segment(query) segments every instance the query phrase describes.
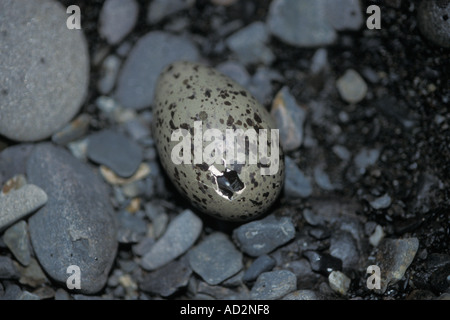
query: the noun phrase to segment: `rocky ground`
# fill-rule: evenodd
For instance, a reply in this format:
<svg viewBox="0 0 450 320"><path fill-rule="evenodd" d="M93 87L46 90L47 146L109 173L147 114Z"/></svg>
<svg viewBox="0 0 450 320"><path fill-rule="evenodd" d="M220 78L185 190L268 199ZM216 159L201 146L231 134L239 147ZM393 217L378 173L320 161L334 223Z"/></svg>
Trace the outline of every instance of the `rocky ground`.
<svg viewBox="0 0 450 320"><path fill-rule="evenodd" d="M36 28L20 30L18 21L26 20L26 10L5 10L11 3L5 0L0 9L0 187L0 299L19 299L448 299L450 295L450 127L449 1L430 1L431 7L419 6L420 1L391 0L387 1L232 0L148 1L59 1L64 9L73 3L81 7L81 25L87 42L64 26L68 15L60 8L44 10ZM247 88L271 112L279 126L286 157L286 182L280 198L264 217L247 223L222 222L198 212L188 201L181 198L161 168L150 129L155 81L164 64L181 59L195 60L215 67ZM381 29L368 29L366 8L375 3L381 10ZM380 288L369 288L367 267L376 265L381 270ZM70 265L78 265L81 277L81 289L69 288L76 283ZM14 31L37 42L17 45Z"/></svg>

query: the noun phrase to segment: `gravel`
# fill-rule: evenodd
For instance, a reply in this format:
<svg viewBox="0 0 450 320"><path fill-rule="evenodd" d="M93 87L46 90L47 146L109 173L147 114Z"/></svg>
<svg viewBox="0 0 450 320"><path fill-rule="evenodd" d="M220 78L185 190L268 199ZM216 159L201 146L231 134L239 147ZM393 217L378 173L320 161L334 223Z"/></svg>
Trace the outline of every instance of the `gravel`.
<svg viewBox="0 0 450 320"><path fill-rule="evenodd" d="M108 33L119 40L108 39L102 30L101 13L111 1L43 0L39 3L61 3L57 14L35 10L38 19L29 19L24 0L4 1L0 6L0 50L13 39L27 37L27 41L16 41L0 58L0 116L14 96L15 123L5 120L15 133L25 132L68 155L62 161L58 155L33 163L40 177L30 177L27 168L41 144L12 139L0 132L0 199L32 183L47 193L47 203L0 231L0 272L7 270L0 280L0 299L113 300L183 300L186 304L192 299L250 299L254 296L291 300L333 299L346 300L448 300L450 255L448 218L450 179L448 67L447 6L446 1L379 1L382 28L370 30L366 27L368 1L345 0L153 1L134 1L114 6L108 17ZM166 63L179 59L195 60L216 67L246 87L270 112L279 93L286 93L282 123L291 124L285 132L294 134L290 144L283 138L286 160L286 179L283 193L266 215L276 221L265 224L275 226L285 220L294 227L288 241L278 245L275 231L266 232L261 243L276 246L269 252L256 256L248 254L233 236L252 221L236 224L219 221L200 214L176 192L161 168L151 132L154 82ZM87 152L90 136L109 130L126 137L127 143L110 142L117 155L128 159L115 170L123 169L135 161L131 176L123 177L105 164L90 160ZM86 290L86 281L97 286L86 292L67 288L67 264L78 263L81 268L81 286ZM66 30L67 6L80 5L82 30ZM381 268L381 289L367 288L367 266L376 265ZM135 6L138 13L113 21L121 6ZM38 137L24 125L27 117L38 130L48 130L44 137ZM137 145L143 156L130 158L126 151L129 145ZM51 193L40 184L51 179L61 186ZM192 223L172 224L189 209ZM55 216L38 225L42 212L55 212ZM5 5L19 9L4 20ZM58 255L43 257L42 250L60 250ZM84 247L85 239L71 240L88 235L91 247ZM43 28L57 20L61 27ZM39 123L45 117L55 128ZM212 268L210 261L220 261L220 267ZM357 72L349 79L339 79L348 73ZM59 279L49 269L61 270ZM45 245L36 241L37 235L45 239ZM103 217L102 203L110 214ZM72 97L65 102L60 99L71 93ZM299 110L303 117L292 121ZM14 25L27 18L28 24ZM59 124L51 118L59 115ZM337 85L343 80L344 90ZM73 114L66 112L73 105Z"/></svg>

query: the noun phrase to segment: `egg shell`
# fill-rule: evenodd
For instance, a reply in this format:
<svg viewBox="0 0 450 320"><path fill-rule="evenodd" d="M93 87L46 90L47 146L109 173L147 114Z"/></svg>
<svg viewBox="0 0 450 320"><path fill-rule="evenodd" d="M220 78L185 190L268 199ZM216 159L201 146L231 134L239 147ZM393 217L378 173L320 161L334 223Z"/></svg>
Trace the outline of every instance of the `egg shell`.
<svg viewBox="0 0 450 320"><path fill-rule="evenodd" d="M215 69L194 62L178 61L166 67L160 75L157 83L153 111L153 125L152 130L161 163L176 188L200 210L219 219L234 221L242 221L252 219L266 212L276 200L280 193L284 180L284 154L278 141L278 157L277 157L271 142L272 133L271 129L276 129L274 122L270 115L246 89ZM246 144L246 163L228 163L223 159L218 163L196 163L197 159L194 154L194 135L199 130L194 130L195 122L200 120L203 134L208 129L219 129L225 138L225 129L244 130L253 129L258 134L260 129L267 129L267 156L270 160L269 165L279 169L273 174L262 174L259 156L256 164L248 160L249 148ZM191 135L191 163L175 164L171 157L172 151L181 140L172 141L172 133L178 129L184 129ZM204 141L202 145L202 150L211 142ZM258 148L262 145L258 141ZM273 149L275 153L271 159ZM243 146L238 144L237 149Z"/></svg>

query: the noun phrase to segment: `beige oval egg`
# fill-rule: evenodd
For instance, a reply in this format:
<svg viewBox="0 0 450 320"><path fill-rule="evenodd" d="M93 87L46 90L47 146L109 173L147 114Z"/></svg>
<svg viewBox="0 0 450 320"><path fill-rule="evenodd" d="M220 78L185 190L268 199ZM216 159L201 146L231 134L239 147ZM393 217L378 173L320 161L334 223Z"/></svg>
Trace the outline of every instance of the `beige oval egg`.
<svg viewBox="0 0 450 320"><path fill-rule="evenodd" d="M270 115L245 88L214 69L200 64L185 61L172 63L161 73L156 88L153 115L153 134L162 166L177 189L193 203L198 209L219 219L238 221L252 219L265 212L274 203L281 191L284 180L284 157L279 141L279 134Z"/></svg>

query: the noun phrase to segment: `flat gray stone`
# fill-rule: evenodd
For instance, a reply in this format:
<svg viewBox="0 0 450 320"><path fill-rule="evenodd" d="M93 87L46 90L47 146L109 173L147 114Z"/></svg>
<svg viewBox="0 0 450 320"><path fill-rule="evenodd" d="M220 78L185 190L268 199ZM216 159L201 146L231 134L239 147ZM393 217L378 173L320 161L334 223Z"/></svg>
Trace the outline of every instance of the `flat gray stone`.
<svg viewBox="0 0 450 320"><path fill-rule="evenodd" d="M108 43L114 45L119 43L134 27L138 19L139 7L138 3L134 0L106 0L102 7L99 18L99 34L106 39Z"/></svg>
<svg viewBox="0 0 450 320"><path fill-rule="evenodd" d="M295 236L295 227L290 218L284 217L277 219L272 215L270 215L265 218L260 220L250 222L240 226L233 231L233 238L244 253L254 257L269 253L278 247L292 240Z"/></svg>
<svg viewBox="0 0 450 320"><path fill-rule="evenodd" d="M203 225L202 220L196 216L191 210L185 210L170 222L165 233L151 248L143 257L141 261L141 266L147 270L154 270L166 264L180 256L188 250L193 245L200 235Z"/></svg>
<svg viewBox="0 0 450 320"><path fill-rule="evenodd" d="M338 31L347 30L358 30L362 27L364 20L360 3L360 0L327 0L326 10L328 22L332 25L334 29Z"/></svg>
<svg viewBox="0 0 450 320"><path fill-rule="evenodd" d="M288 152L296 149L300 147L303 141L303 127L306 116L306 112L296 101L294 96L289 91L288 87L284 86L278 93L272 103L271 114L276 122L276 126L280 131L280 142L282 145L284 151Z"/></svg>
<svg viewBox="0 0 450 320"><path fill-rule="evenodd" d="M373 208L377 210L381 209L385 209L389 207L391 205L392 201L391 197L386 193L386 194L377 198L372 201L369 202L372 208Z"/></svg>
<svg viewBox="0 0 450 320"><path fill-rule="evenodd" d="M147 16L147 22L150 24L154 24L159 22L168 16L177 12L187 9L191 7L195 4L195 0L153 0L148 7Z"/></svg>
<svg viewBox="0 0 450 320"><path fill-rule="evenodd" d="M67 268L72 265L79 266L81 274L81 288L79 292L90 294L100 291L106 283L108 274L116 255L117 247L116 232L117 228L113 209L109 200L109 195L105 183L90 167L73 156L66 150L48 143L37 144L30 157L27 166L27 176L30 182L35 183L41 187L48 195L48 203L29 219L29 229L32 245L39 263L48 275L54 280L65 285L68 278Z"/></svg>
<svg viewBox="0 0 450 320"><path fill-rule="evenodd" d="M134 141L122 134L108 129L106 129L93 134L88 137L87 155L89 159L95 162L106 166L120 176L126 178L132 176L137 170L143 159L143 153L141 147Z"/></svg>
<svg viewBox="0 0 450 320"><path fill-rule="evenodd" d="M199 57L199 52L193 42L186 38L159 31L153 31L148 33L139 39L129 54L121 70L114 95L123 107L135 109L142 109L148 107L153 103L154 91L157 79L163 68L169 64L178 60L198 61Z"/></svg>
<svg viewBox="0 0 450 320"><path fill-rule="evenodd" d="M297 280L296 276L292 272L285 270L278 270L274 271L268 272L263 273L259 276L251 290L250 295L251 299L256 300L273 300L280 299L290 293L297 289Z"/></svg>
<svg viewBox="0 0 450 320"><path fill-rule="evenodd" d="M4 233L3 240L15 257L22 265L26 266L30 264L31 260L31 245L29 240L29 236L27 223L23 219L7 229Z"/></svg>
<svg viewBox="0 0 450 320"><path fill-rule="evenodd" d="M256 64L261 63L265 65L269 65L276 59L270 48L266 46L270 39L270 35L265 24L261 21L257 21L236 32L227 38L226 43L229 48L235 53L240 61L245 64Z"/></svg>
<svg viewBox="0 0 450 320"><path fill-rule="evenodd" d="M188 255L190 266L201 278L211 285L216 285L238 273L243 268L242 253L238 251L230 240L224 233L217 232L208 236L199 244L190 251Z"/></svg>
<svg viewBox="0 0 450 320"><path fill-rule="evenodd" d="M307 198L312 194L313 190L312 185L310 180L298 167L292 158L285 156L285 163L286 177L284 187L284 193L287 198Z"/></svg>
<svg viewBox="0 0 450 320"><path fill-rule="evenodd" d="M12 259L6 256L0 256L0 279L18 279L20 276L19 270L17 269L13 263Z"/></svg>
<svg viewBox="0 0 450 320"><path fill-rule="evenodd" d="M312 290L297 290L295 291L290 293L282 298L282 300L324 300L324 299L321 294L316 292Z"/></svg>
<svg viewBox="0 0 450 320"><path fill-rule="evenodd" d="M0 196L0 231L7 227L30 214L46 204L47 200L47 195L45 191L33 184L28 184L16 190L12 190L6 194Z"/></svg>
<svg viewBox="0 0 450 320"><path fill-rule="evenodd" d="M283 41L291 45L301 47L314 47L332 44L336 40L337 35L334 29L327 20L326 9L328 2L327 0L273 0L271 4L266 22L271 33Z"/></svg>
<svg viewBox="0 0 450 320"><path fill-rule="evenodd" d="M192 271L186 258L184 257L179 260L173 261L157 270L156 270L145 275L140 283L139 287L144 291L154 294L158 294L164 297L168 297L172 295L181 288L186 287L189 281Z"/></svg>
<svg viewBox="0 0 450 320"><path fill-rule="evenodd" d="M86 95L89 82L89 58L87 44L82 30L69 30L66 26L67 15L66 10L59 2L51 0L30 1L26 0L2 0L0 6L0 81L0 134L14 140L23 141L34 141L46 138L66 124L79 110Z"/></svg>
<svg viewBox="0 0 450 320"><path fill-rule="evenodd" d="M259 275L264 272L271 271L274 266L276 265L276 260L271 257L267 255L262 255L257 258L250 266L245 272L243 278L241 279L245 282L250 282L256 280Z"/></svg>

